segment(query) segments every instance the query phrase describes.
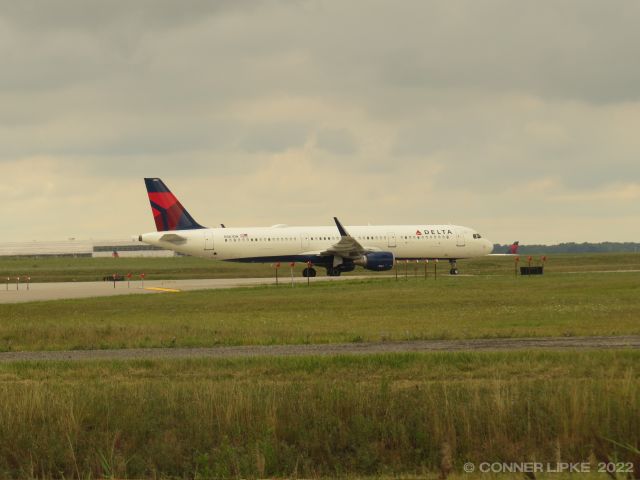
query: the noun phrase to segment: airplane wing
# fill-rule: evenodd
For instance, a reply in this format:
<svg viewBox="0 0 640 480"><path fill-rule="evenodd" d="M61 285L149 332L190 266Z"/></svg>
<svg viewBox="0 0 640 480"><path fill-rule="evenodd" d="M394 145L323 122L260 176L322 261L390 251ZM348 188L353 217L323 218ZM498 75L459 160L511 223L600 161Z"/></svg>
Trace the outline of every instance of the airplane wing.
<svg viewBox="0 0 640 480"><path fill-rule="evenodd" d="M340 241L318 254L322 256L336 256L352 260L360 258L364 254L370 251L364 247L353 237L347 232L338 219L333 217L341 237Z"/></svg>

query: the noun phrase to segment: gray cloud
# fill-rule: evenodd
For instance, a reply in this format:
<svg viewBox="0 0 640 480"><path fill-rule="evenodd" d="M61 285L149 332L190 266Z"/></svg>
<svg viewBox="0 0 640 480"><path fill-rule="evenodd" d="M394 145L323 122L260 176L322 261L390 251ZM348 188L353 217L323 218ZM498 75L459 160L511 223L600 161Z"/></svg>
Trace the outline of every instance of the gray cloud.
<svg viewBox="0 0 640 480"><path fill-rule="evenodd" d="M355 140L351 134L347 130L341 129L323 129L317 133L317 147L338 155L351 155L356 153L357 147Z"/></svg>
<svg viewBox="0 0 640 480"><path fill-rule="evenodd" d="M112 0L107 2L98 0L66 0L57 4L32 0L26 0L22 2L4 2L0 7L1 15L11 23L26 29L36 29L40 31L79 30L91 32L111 28L118 29L127 24L154 30L172 28L202 20L214 14L238 8L238 2L227 0L212 2L205 0L191 0L184 2L173 0L141 0L134 2L123 0ZM244 8L250 7L252 1L247 1L242 3Z"/></svg>
<svg viewBox="0 0 640 480"><path fill-rule="evenodd" d="M0 3L0 174L0 194L9 199L2 213L16 228L8 236L26 235L35 223L48 227L39 233L61 237L135 230L147 213L139 178L149 174L178 179L184 192L216 192L190 198L210 219L261 224L323 222L348 204L354 222L428 221L482 222L504 241L512 239L504 224L520 228L535 241L558 240L558 226L541 228L534 220L551 226L560 212L575 223L563 234L596 237L588 225L596 218L608 223L607 239L630 239L640 231L628 224L640 195L640 142L635 127L640 121L640 68L635 50L640 41L640 4L634 1L572 0L523 4L502 0L434 2L329 1L112 1L65 0L53 3L29 1ZM122 189L122 214L105 211L100 195L84 184ZM84 210L75 223L45 219L47 207ZM525 212L531 223L513 221ZM227 201L242 191L242 201Z"/></svg>
<svg viewBox="0 0 640 480"><path fill-rule="evenodd" d="M295 124L283 124L273 123L275 124L253 126L245 128L246 133L241 139L239 143L240 148L250 153L272 153L281 152L291 148L300 147L306 142L309 134L308 128L303 125Z"/></svg>

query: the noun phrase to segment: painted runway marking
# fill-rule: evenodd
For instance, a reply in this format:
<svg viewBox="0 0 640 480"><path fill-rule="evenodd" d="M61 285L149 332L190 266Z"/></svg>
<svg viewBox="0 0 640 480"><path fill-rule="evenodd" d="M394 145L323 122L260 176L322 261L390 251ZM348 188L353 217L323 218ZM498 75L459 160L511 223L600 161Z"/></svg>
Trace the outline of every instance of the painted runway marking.
<svg viewBox="0 0 640 480"><path fill-rule="evenodd" d="M150 291L155 291L173 293L177 293L181 292L181 290L175 289L166 288L156 287L148 287L144 289Z"/></svg>

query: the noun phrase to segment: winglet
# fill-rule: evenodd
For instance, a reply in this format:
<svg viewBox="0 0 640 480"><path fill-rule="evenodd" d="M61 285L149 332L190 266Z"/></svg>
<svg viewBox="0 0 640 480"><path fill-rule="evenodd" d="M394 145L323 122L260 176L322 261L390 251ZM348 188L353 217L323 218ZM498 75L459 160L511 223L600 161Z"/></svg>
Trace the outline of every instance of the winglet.
<svg viewBox="0 0 640 480"><path fill-rule="evenodd" d="M344 237L348 237L350 236L346 231L340 222L337 217L334 217L334 220L341 236Z"/></svg>

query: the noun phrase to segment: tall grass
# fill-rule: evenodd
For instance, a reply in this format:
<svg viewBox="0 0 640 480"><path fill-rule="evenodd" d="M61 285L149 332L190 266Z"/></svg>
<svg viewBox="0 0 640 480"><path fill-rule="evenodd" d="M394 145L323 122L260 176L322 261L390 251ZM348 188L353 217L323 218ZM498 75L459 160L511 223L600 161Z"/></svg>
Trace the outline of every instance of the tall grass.
<svg viewBox="0 0 640 480"><path fill-rule="evenodd" d="M580 355L593 369L587 375L569 355L529 354L528 361L545 365L551 374L539 371L510 377L507 365L511 355L419 356L382 356L374 360L342 359L314 359L301 366L296 359L273 361L256 359L246 362L221 362L121 364L48 367L46 372L13 371L19 378L0 384L0 478L48 477L154 477L205 478L209 477L254 478L267 476L308 477L345 475L422 474L439 471L443 450L449 450L454 472L466 461L588 461L595 443L602 438L637 447L640 441L640 386L637 369L628 367L638 360L636 351L613 354ZM627 453L610 441L607 453L613 458L623 458ZM431 380L415 374L446 363ZM521 366L527 361L525 354L515 354L513 361ZM180 375L153 375L170 370L175 364ZM84 370L80 381L72 381L75 369ZM356 381L348 374L350 362L358 373ZM139 368L148 371L144 379L135 373ZM87 370L100 374L87 381ZM466 375L453 374L466 366Z"/></svg>

